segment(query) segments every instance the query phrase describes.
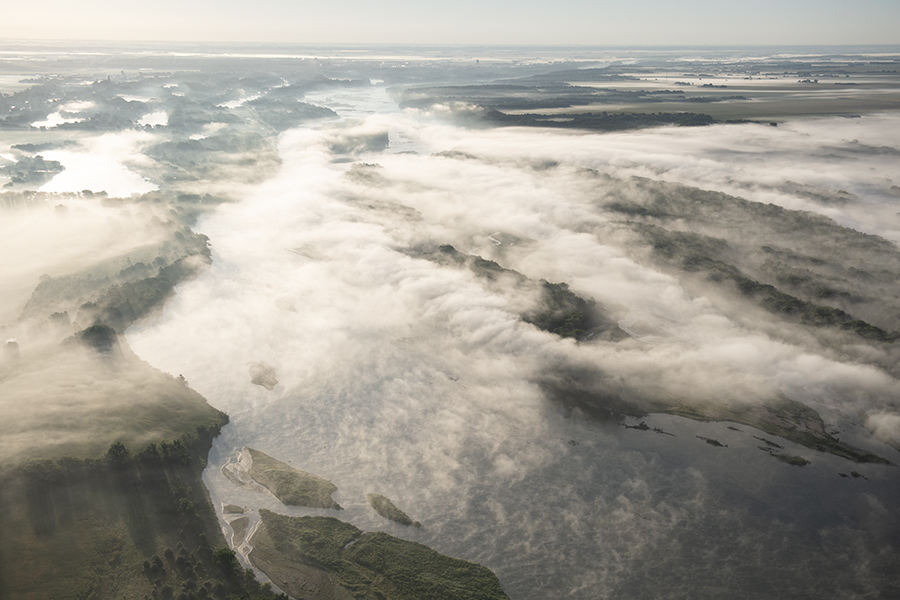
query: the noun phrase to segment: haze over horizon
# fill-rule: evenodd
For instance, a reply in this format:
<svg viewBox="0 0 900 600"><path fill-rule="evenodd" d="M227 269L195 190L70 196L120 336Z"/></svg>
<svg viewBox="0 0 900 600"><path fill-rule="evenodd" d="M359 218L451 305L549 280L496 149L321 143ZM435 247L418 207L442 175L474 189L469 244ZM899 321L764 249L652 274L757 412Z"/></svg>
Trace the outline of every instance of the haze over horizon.
<svg viewBox="0 0 900 600"><path fill-rule="evenodd" d="M379 3L348 0L337 5L321 3L293 3L282 0L265 0L251 5L231 0L213 4L201 0L121 3L111 6L99 0L86 0L76 3L55 0L39 3L15 3L5 7L0 39L304 43L417 44L484 44L708 46L723 45L823 45L900 44L900 3L889 0L861 0L852 4L830 0L800 0L789 3L772 0L720 2L697 0L674 2L643 0L627 3L603 1L567 0L550 5L542 2L498 2L414 3L395 0Z"/></svg>

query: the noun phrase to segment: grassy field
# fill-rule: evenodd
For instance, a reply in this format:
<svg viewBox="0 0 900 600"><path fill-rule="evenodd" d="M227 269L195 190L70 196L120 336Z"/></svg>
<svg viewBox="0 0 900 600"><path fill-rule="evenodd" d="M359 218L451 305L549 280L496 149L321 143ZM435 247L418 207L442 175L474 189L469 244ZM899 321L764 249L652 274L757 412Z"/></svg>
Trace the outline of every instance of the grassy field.
<svg viewBox="0 0 900 600"><path fill-rule="evenodd" d="M579 79L573 71L564 83L573 91L560 90L560 100L575 100L537 108L498 109L509 115L539 114L559 118L573 115L606 113L613 114L700 113L722 120L794 118L808 116L853 116L882 111L900 110L900 76L895 72L872 73L864 72L851 73L841 68L840 73L804 74L785 75L781 73L761 77L738 73L699 76L694 74L634 72L633 79L622 81ZM522 97L538 97L539 90L534 90ZM636 93L635 101L623 100ZM490 98L484 101L490 105Z"/></svg>
<svg viewBox="0 0 900 600"><path fill-rule="evenodd" d="M880 111L897 110L900 106L900 91L893 94L872 93L849 96L838 95L777 92L756 95L751 99L699 104L688 102L645 103L627 104L592 104L550 109L508 111L508 114L542 114L554 117L590 113L651 114L659 112L678 113L682 112L707 114L719 120L762 119L773 119L809 116L853 116Z"/></svg>
<svg viewBox="0 0 900 600"><path fill-rule="evenodd" d="M260 451L248 448L252 461L250 472L252 478L267 488L280 500L286 505L301 506L341 510L341 506L334 501L330 495L338 489L331 482L315 475L295 468Z"/></svg>
<svg viewBox="0 0 900 600"><path fill-rule="evenodd" d="M81 460L66 458L55 461L31 461L0 474L0 504L5 508L0 531L4 543L0 547L0 597L11 600L117 600L121 598L173 598L184 592L186 597L208 597L273 598L274 593L241 567L225 543L207 493L200 478L213 437L219 432L214 419L209 426L179 440L151 444L134 454L120 444L113 444L101 458Z"/></svg>
<svg viewBox="0 0 900 600"><path fill-rule="evenodd" d="M363 532L354 526L330 517L288 517L262 509L260 513L265 528L254 539L255 547L250 556L252 562L292 596L303 600L320 597L393 600L499 600L507 598L494 574L487 568L470 562L445 556L421 544L400 539L381 532Z"/></svg>

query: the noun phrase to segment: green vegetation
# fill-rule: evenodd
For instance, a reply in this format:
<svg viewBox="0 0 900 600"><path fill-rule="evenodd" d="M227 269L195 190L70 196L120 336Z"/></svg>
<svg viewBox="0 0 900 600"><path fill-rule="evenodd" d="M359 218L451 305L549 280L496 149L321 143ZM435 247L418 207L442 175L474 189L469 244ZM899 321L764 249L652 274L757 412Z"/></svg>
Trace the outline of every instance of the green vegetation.
<svg viewBox="0 0 900 600"><path fill-rule="evenodd" d="M306 121L337 117L337 113L330 109L309 104L290 97L274 97L270 95L246 102L246 106L252 110L256 118L279 133L295 127Z"/></svg>
<svg viewBox="0 0 900 600"><path fill-rule="evenodd" d="M802 467L810 464L810 461L802 457L793 455L779 454L773 453L772 455L779 460L793 466L797 466Z"/></svg>
<svg viewBox="0 0 900 600"><path fill-rule="evenodd" d="M111 286L90 306L82 305L81 310L87 314L92 313L94 320L110 325L121 333L135 321L148 316L159 310L174 292L175 285L197 274L201 267L209 263L210 259L206 236L196 234L196 246L187 257L181 258L169 265L159 269L158 275Z"/></svg>
<svg viewBox="0 0 900 600"><path fill-rule="evenodd" d="M7 417L0 426L0 503L5 509L0 525L0 585L5 599L59 599L180 598L273 597L270 589L260 586L251 573L216 562L215 553L229 552L200 477L212 439L229 419L183 382L138 359L117 332L161 306L175 284L208 260L207 239L171 222L161 226L171 237L158 246L140 247L130 256L110 259L70 276L43 277L23 310L22 320L39 323L31 330L62 342L35 343L31 337L22 338L29 354L0 370L4 389L0 406ZM69 311L78 313L82 325L70 322Z"/></svg>
<svg viewBox="0 0 900 600"><path fill-rule="evenodd" d="M648 223L631 223L631 228L649 243L657 257L688 272L704 272L709 280L720 284L730 283L743 297L755 299L761 307L770 312L810 327L833 327L852 332L867 339L882 342L894 342L900 340L900 331L888 332L867 322L854 318L840 308L818 304L781 291L776 286L751 279L738 268L722 258L737 255L724 240L692 232L669 230L661 226ZM838 291L816 284L808 294L819 300L851 295L846 292ZM799 278L788 280L795 285L808 282ZM624 210L621 204L613 204L617 210ZM633 214L639 211L629 209Z"/></svg>
<svg viewBox="0 0 900 600"><path fill-rule="evenodd" d="M175 283L165 277L154 277L110 287L96 304L95 319L99 322L108 323L119 332L123 332L132 323L140 318L149 314L154 309L162 306L165 301L171 296L174 290ZM83 309L89 308L83 305Z"/></svg>
<svg viewBox="0 0 900 600"><path fill-rule="evenodd" d="M322 595L343 599L418 600L486 600L507 598L493 573L480 565L442 555L424 545L396 538L381 532L364 533L354 526L329 517L287 517L262 509L260 513L265 528L254 539L254 549L250 556L251 562L295 598L313 598ZM301 574L304 578L302 587L294 583Z"/></svg>
<svg viewBox="0 0 900 600"><path fill-rule="evenodd" d="M195 275L211 261L207 236L195 233L173 221L164 225L160 244L137 248L127 256L117 257L94 265L81 272L59 277L43 276L23 309L22 318L38 319L55 312L76 315L75 320L83 327L96 323L107 324L120 333L136 321L151 315L160 308L173 292L175 285Z"/></svg>
<svg viewBox="0 0 900 600"><path fill-rule="evenodd" d="M523 320L532 324L543 330L551 332L563 337L571 337L579 340L584 339L587 333L599 324L595 316L597 312L594 302L585 300L571 291L566 283L554 284L541 279L542 293L542 304L540 312L523 316Z"/></svg>
<svg viewBox="0 0 900 600"><path fill-rule="evenodd" d="M401 106L428 108L436 104L465 107L459 113L471 112L472 105L513 117L525 114L538 124L541 119L562 119L585 115L624 115L631 118L656 115L661 112L670 114L693 113L702 107L703 116L722 122L744 122L748 119L765 119L769 125L778 125L771 119L815 115L858 116L862 113L889 110L897 104L896 92L885 95L885 88L896 88L897 73L863 61L854 65L824 66L803 61L786 61L766 64L756 63L753 68L725 61L721 63L704 65L703 73L682 73L676 80L657 78L658 72L641 65L611 65L601 68L561 69L513 79L506 78L483 84L410 87L402 92ZM828 80L850 74L870 76L875 75L881 81L853 82ZM836 93L835 86L854 86L853 96ZM757 69L769 70L778 76L761 81ZM802 98L797 95L800 77L804 83ZM683 63L679 69L694 70L695 64ZM728 85L709 83L709 79L719 82L729 78ZM679 67L669 63L666 68L678 71ZM735 70L749 76L735 77Z"/></svg>
<svg viewBox="0 0 900 600"><path fill-rule="evenodd" d="M341 510L341 506L334 501L330 495L338 489L331 482L315 475L295 468L260 451L248 448L252 460L252 464L249 472L253 479L271 491L281 502L288 505Z"/></svg>
<svg viewBox="0 0 900 600"><path fill-rule="evenodd" d="M180 380L151 367L132 353L125 338L119 338L108 326L96 325L85 330L72 339L81 341L53 345L18 361L12 371L0 370L4 377L0 408L7 418L0 422L0 468L14 466L31 458L59 459L65 457L81 459L98 457L111 443L120 442L134 453L148 444L191 436L199 427L216 428L228 422L225 414L209 406L203 397Z"/></svg>
<svg viewBox="0 0 900 600"><path fill-rule="evenodd" d="M189 436L199 427L217 427L228 421L225 415L209 406L205 399L180 380L152 368L133 354L125 339L116 335L138 320L160 309L178 282L193 275L211 260L207 237L192 231L183 221L192 218L169 203L173 199L160 193L129 200L111 200L104 194L81 193L65 195L37 193L4 194L2 201L43 203L87 197L145 219L145 232L151 243L131 245L126 253L101 259L73 273L54 277L42 275L16 323L0 329L19 339L18 361L0 364L0 377L3 381L0 409L7 416L0 425L0 467L10 467L30 458L95 458L114 442L122 442L132 452L149 444ZM156 213L170 216L167 222L155 217Z"/></svg>
<svg viewBox="0 0 900 600"><path fill-rule="evenodd" d="M21 339L26 352L0 366L3 389L0 406L6 417L0 425L0 504L4 511L0 532L5 542L0 551L0 596L12 599L120 599L272 598L274 593L240 565L226 545L200 476L213 438L229 419L180 379L158 371L135 356L119 332L161 307L178 282L193 275L209 261L208 239L183 225L176 220L148 222L147 231L157 235L155 243L134 247L128 254L106 259L68 276L42 276L18 323L34 324ZM20 194L3 200L47 201L41 194ZM97 200L113 202L98 193Z"/></svg>
<svg viewBox="0 0 900 600"><path fill-rule="evenodd" d="M28 185L40 186L65 169L59 161L45 160L42 156L38 155L34 157L22 157L16 163L5 166L0 166L0 174L11 178L5 187L22 186Z"/></svg>
<svg viewBox="0 0 900 600"><path fill-rule="evenodd" d="M713 92L708 87L701 96L689 89L616 89L617 84L629 85L639 81L634 76L617 74L605 69L580 69L576 71L559 71L513 80L499 81L485 85L461 85L412 88L405 91L400 105L406 107L429 108L436 104L449 105L457 119L466 124L481 126L529 126L588 129L602 131L617 131L669 125L682 126L700 126L721 122L709 115L696 112L699 104L708 113L715 104L749 100L747 96L730 93ZM603 86L589 85L573 85L570 81L603 82Z"/></svg>
<svg viewBox="0 0 900 600"><path fill-rule="evenodd" d="M198 428L194 435L177 440L150 444L135 453L115 442L101 458L30 461L0 474L0 503L5 508L0 530L4 543L0 548L0 585L4 598L52 600L142 598L219 598L274 598L270 587L259 584L252 571L243 569L227 548L200 478L213 437L219 433L217 428Z"/></svg>
<svg viewBox="0 0 900 600"><path fill-rule="evenodd" d="M118 337L114 329L104 324L95 324L83 330L74 336L75 339L99 352L109 352L118 347Z"/></svg>
<svg viewBox="0 0 900 600"><path fill-rule="evenodd" d="M494 282L504 278L517 288L527 291L537 288L540 297L538 306L533 310L521 315L522 320L544 330L563 337L571 337L580 341L597 334L614 342L628 336L604 313L595 301L582 298L570 290L567 283L551 283L542 279L538 284L516 271L504 268L494 261L485 259L475 255L465 255L458 251L451 245L440 245L436 251L425 255L429 259L448 266L467 267L480 277L490 282Z"/></svg>
<svg viewBox="0 0 900 600"><path fill-rule="evenodd" d="M401 524L407 526L421 527L420 521L412 521L404 512L399 509L386 497L382 495L373 493L368 493L366 497L369 503L378 514L387 519Z"/></svg>
<svg viewBox="0 0 900 600"><path fill-rule="evenodd" d="M708 114L688 112L669 113L653 112L642 113L594 112L567 113L564 118L550 118L542 114L507 114L491 109L485 109L478 122L498 126L520 126L587 129L601 131L622 131L670 125L685 127L709 126L717 121Z"/></svg>
<svg viewBox="0 0 900 600"><path fill-rule="evenodd" d="M448 266L465 266L471 270L480 277L493 282L505 277L517 284L526 284L531 280L516 271L504 268L494 261L485 259L479 256L470 254L464 254L455 249L452 245L446 244L438 247L436 251L424 254L426 258Z"/></svg>

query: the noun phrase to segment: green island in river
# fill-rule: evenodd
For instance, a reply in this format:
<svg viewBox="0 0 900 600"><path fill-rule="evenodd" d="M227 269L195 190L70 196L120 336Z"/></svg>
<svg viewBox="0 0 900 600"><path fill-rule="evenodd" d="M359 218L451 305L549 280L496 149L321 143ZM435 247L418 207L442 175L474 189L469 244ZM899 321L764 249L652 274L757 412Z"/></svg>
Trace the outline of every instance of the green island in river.
<svg viewBox="0 0 900 600"><path fill-rule="evenodd" d="M252 461L249 474L256 482L264 486L283 503L287 505L342 510L341 506L334 501L331 496L338 488L329 481L316 475L295 468L260 451L250 448L245 448Z"/></svg>
<svg viewBox="0 0 900 600"><path fill-rule="evenodd" d="M397 538L381 532L363 532L353 525L331 517L287 517L261 508L260 513L263 525L252 538L253 551L249 555L251 563L262 571L290 596L299 600L327 597L337 600L422 600L501 600L507 598L494 574L487 568L464 560L447 557L421 544Z"/></svg>
<svg viewBox="0 0 900 600"><path fill-rule="evenodd" d="M392 503L390 499L382 495L373 493L368 493L366 497L369 503L378 514L387 519L398 523L407 526L411 525L417 528L421 527L420 521L414 521Z"/></svg>

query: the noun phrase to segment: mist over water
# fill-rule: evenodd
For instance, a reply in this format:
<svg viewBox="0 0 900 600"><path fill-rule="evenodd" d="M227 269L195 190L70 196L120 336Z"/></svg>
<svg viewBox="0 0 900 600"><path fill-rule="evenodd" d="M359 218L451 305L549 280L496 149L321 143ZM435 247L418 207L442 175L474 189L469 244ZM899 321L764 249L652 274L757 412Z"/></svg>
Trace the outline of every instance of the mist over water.
<svg viewBox="0 0 900 600"><path fill-rule="evenodd" d="M79 192L83 190L103 190L113 197L127 197L156 190L157 186L128 167L130 160L139 164L147 161L139 152L140 145L152 139L150 135L138 132L109 133L89 140L76 150L55 150L45 151L43 155L46 159L60 162L66 169L40 188L41 192Z"/></svg>
<svg viewBox="0 0 900 600"><path fill-rule="evenodd" d="M807 457L813 464L801 469L776 461L759 447L754 429L655 415L645 421L673 435L627 429L614 422L598 422L548 402L535 381L553 365L584 361L639 389L725 402L780 393L815 406L842 437L900 464L898 453L852 422L856 410L891 414L897 381L874 367L850 363L768 334L766 325L737 320L624 250L599 200L622 189L631 175L687 184L823 214L859 229L898 240L897 198L889 191L900 179L890 154L866 156L866 168L830 157L830 148L881 147L900 139L900 120L893 116L789 122L786 126L732 125L597 135L520 129L468 130L452 126L431 111L399 111L380 87L306 96L348 118L288 131L279 137L280 171L234 204L224 204L194 227L211 238L214 262L200 277L180 286L161 317L127 332L137 355L164 371L184 375L191 386L232 418L215 443L204 478L216 506L223 502L293 514L326 514L429 545L440 552L486 565L496 573L510 598L529 599L668 596L739 597L852 597L872 593L896 567L900 484L891 467L855 464L781 440L787 453ZM517 316L536 299L509 294L470 273L419 258L415 250L441 244L483 256L534 279L562 282L612 308L622 322L650 321L657 334L613 343L578 344L526 325ZM225 479L218 469L245 445L335 482L341 512L284 507L274 498L242 490ZM866 200L836 206L784 194L773 186L786 180L865 194ZM367 506L366 492L382 493L424 527L412 530L381 519ZM279 382L272 391L250 383L249 367L259 361L273 366ZM374 152L352 142L383 132L390 138L387 150ZM885 439L896 439L898 422L886 419ZM587 168L608 173L613 180L600 182ZM714 438L728 447L709 445L696 436ZM868 478L841 478L851 468Z"/></svg>

